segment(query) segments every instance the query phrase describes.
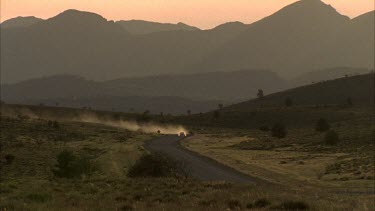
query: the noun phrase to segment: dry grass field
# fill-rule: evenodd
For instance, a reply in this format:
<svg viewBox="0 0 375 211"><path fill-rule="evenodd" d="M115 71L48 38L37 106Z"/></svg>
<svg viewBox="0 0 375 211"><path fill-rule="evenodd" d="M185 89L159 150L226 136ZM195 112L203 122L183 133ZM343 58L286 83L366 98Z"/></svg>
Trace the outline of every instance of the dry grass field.
<svg viewBox="0 0 375 211"><path fill-rule="evenodd" d="M74 122L57 122L40 119L30 119L23 117L12 118L1 117L1 156L0 209L5 210L155 210L174 210L178 209L195 210L236 210L240 209L263 210L271 209L284 210L308 209L313 210L370 210L374 206L369 201L371 197L365 195L356 200L349 194L339 195L326 192L314 192L305 188L293 188L280 184L265 183L244 185L228 184L224 182L201 182L193 179L173 178L127 178L127 171L145 151L143 147L144 141L151 139L155 136L97 124ZM91 171L85 172L78 177L70 178L57 177L54 173L57 164L58 156L64 150L70 151L78 157L85 157L90 161ZM234 145L246 139L246 137L225 139L230 142L220 144L221 134L211 135L210 141L211 149L205 144L201 145L202 153L212 156L209 151L216 152L215 148L219 150L219 158L231 150L235 150L239 165L243 152L250 152L229 145ZM200 145L206 136L198 135L194 140L189 140L190 148ZM234 168L239 166L233 163Z"/></svg>

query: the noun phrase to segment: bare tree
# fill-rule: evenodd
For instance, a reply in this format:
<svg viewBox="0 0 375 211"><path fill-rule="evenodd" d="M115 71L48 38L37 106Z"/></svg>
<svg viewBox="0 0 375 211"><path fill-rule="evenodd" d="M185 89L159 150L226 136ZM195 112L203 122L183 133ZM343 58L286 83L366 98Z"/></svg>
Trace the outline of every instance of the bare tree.
<svg viewBox="0 0 375 211"><path fill-rule="evenodd" d="M262 89L258 89L257 97L260 99L262 99L264 97L264 93Z"/></svg>

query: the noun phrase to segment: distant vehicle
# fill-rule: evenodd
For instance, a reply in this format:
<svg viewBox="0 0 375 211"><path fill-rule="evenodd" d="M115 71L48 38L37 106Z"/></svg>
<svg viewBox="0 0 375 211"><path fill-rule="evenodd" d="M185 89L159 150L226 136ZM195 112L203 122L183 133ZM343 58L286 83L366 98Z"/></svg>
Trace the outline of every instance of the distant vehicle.
<svg viewBox="0 0 375 211"><path fill-rule="evenodd" d="M185 132L180 132L178 136L182 137L183 135L183 137L186 136Z"/></svg>

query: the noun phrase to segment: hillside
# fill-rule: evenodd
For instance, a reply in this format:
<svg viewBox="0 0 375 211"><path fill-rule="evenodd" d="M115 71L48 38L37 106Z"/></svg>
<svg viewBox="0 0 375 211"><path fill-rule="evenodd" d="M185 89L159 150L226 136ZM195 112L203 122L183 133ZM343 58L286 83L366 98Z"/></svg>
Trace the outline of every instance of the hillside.
<svg viewBox="0 0 375 211"><path fill-rule="evenodd" d="M132 20L128 21L119 21L115 23L118 24L122 26L125 30L132 34L137 35L141 35L153 33L157 32L170 31L180 31L178 30L187 31L193 31L200 30L199 28L187 25L183 23L172 24L168 23L162 23L152 22L140 20Z"/></svg>
<svg viewBox="0 0 375 211"><path fill-rule="evenodd" d="M244 24L237 22L227 23L210 30L185 30L161 31L149 34L132 34L115 22L109 21L97 14L73 10L69 10L49 19L39 22L28 27L5 28L1 30L1 55L2 81L8 83L18 82L27 79L60 74L77 74L93 80L109 80L124 77L157 75L164 74L177 74L200 73L218 71L230 71L242 69L268 69L280 74L284 77L292 78L303 73L335 67L374 68L374 32L373 28L374 24L373 11L352 20L345 16L338 13L335 9L319 0L301 0L253 24Z"/></svg>
<svg viewBox="0 0 375 211"><path fill-rule="evenodd" d="M321 82L284 91L268 95L266 94L263 99L255 99L228 106L214 112L209 112L202 115L194 115L187 117L177 117L174 122L178 123L188 125L197 129L208 127L213 128L258 129L261 127L265 127L269 129L276 123L281 122L289 128L314 127L316 123L320 118L324 118L332 122L346 122L346 126L354 124L353 122L357 122L361 125L373 121L373 109L375 102L375 84L374 74L361 75L341 78L329 81ZM289 97L291 105L287 106L286 101Z"/></svg>
<svg viewBox="0 0 375 211"><path fill-rule="evenodd" d="M290 84L293 88L294 87L311 84L311 83L315 83L323 81L331 80L344 77L346 76L350 76L362 74L366 74L370 72L370 70L363 68L354 68L342 67L338 67L336 68L332 68L321 70L317 70L310 72L302 74L290 80Z"/></svg>
<svg viewBox="0 0 375 211"><path fill-rule="evenodd" d="M329 81L320 82L310 85L300 87L265 96L263 99L257 99L248 101L225 108L225 111L246 111L261 107L285 107L285 102L287 98L290 98L295 106L305 106L309 105L313 106L334 105L347 105L347 100L350 98L354 106L355 105L371 106L374 105L375 87L374 82L375 84L374 73L368 74L341 78Z"/></svg>

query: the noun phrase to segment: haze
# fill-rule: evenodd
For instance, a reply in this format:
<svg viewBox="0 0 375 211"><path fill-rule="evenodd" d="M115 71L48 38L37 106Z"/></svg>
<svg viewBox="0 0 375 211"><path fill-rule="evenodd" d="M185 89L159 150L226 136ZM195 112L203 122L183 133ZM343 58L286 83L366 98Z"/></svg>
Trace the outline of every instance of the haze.
<svg viewBox="0 0 375 211"><path fill-rule="evenodd" d="M75 9L94 12L103 15L105 18L113 20L120 20L139 19L160 22L171 22L173 23L182 22L199 27L203 29L211 28L225 22L234 21L241 21L245 23L251 23L269 15L287 5L297 0L264 0L260 1L250 0L236 0L235 3L231 0L191 0L187 1L179 0L168 1L164 0L113 0L109 1L95 0L82 0L78 1L74 0L1 0L1 22L8 19L19 16L34 16L42 18L48 18L68 9ZM330 4L339 12L350 17L354 17L369 11L374 10L374 0L324 0L325 3Z"/></svg>

